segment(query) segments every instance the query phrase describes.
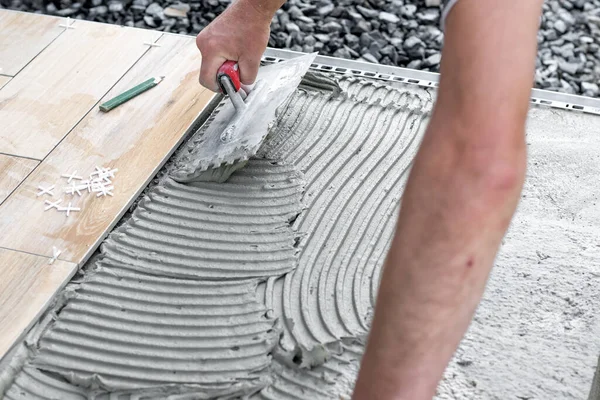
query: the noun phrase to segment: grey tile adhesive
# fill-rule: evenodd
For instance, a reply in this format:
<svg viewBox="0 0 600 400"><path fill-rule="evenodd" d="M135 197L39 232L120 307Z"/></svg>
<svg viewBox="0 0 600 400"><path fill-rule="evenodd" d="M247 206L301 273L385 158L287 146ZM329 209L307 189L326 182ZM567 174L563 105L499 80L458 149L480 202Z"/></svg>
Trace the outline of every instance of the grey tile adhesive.
<svg viewBox="0 0 600 400"><path fill-rule="evenodd" d="M171 174L172 178L182 182L201 181L213 181L224 182L236 170L245 166L250 157L256 154L272 125L276 122L275 113L290 97L297 88L316 56L314 52L280 63L276 63L260 68L253 88L244 101L239 97L234 97L217 112L213 113L207 122L197 134L189 147L187 156ZM209 172L220 171L217 175ZM239 107L233 107L237 102Z"/></svg>
<svg viewBox="0 0 600 400"><path fill-rule="evenodd" d="M347 77L337 78L308 74L282 110L258 154L223 183L216 182L224 171L210 171L203 182L181 183L170 178L191 164L202 129L176 154L157 183L151 186L133 211L105 241L98 256L89 261L81 273L60 295L55 305L0 367L0 393L7 399L349 399L367 334L380 272L392 236L401 194L432 108L434 91L406 85L394 87ZM438 399L586 399L600 349L600 325L594 313L600 293L600 240L596 217L599 213L597 172L600 168L598 117L536 108L531 111L528 132L530 170L520 209L507 236L478 314L439 388Z"/></svg>

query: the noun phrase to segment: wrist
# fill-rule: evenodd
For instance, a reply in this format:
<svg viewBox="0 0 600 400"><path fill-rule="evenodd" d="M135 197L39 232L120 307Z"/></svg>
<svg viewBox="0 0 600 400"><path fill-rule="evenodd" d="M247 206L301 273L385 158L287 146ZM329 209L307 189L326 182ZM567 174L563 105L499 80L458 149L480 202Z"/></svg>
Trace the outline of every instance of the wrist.
<svg viewBox="0 0 600 400"><path fill-rule="evenodd" d="M276 12L283 3L283 1L274 3L273 1L255 0L238 0L233 4L238 4L238 6L242 8L253 16L258 18L269 23L269 24Z"/></svg>

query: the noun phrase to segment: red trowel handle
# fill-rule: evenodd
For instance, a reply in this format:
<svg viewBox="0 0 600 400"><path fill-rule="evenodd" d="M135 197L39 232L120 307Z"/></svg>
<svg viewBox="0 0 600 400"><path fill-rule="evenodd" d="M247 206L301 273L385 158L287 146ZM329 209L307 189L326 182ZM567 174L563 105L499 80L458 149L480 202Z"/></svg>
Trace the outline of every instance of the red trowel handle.
<svg viewBox="0 0 600 400"><path fill-rule="evenodd" d="M221 78L224 76L228 77L236 91L239 91L241 87L241 82L239 72L239 67L236 61L227 60L229 61L224 62L222 66L218 69L217 76L217 81L222 93L225 93L226 91L221 82Z"/></svg>

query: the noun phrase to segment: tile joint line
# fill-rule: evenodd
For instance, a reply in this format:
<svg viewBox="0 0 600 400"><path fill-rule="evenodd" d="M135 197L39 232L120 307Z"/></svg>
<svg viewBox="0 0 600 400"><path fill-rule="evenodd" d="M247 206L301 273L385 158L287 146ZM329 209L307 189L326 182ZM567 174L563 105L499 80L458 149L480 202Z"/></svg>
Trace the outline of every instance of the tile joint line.
<svg viewBox="0 0 600 400"><path fill-rule="evenodd" d="M62 251L57 248L58 247L53 246L52 249L53 254L51 258L49 259L48 264L51 265L56 261L62 252Z"/></svg>
<svg viewBox="0 0 600 400"><path fill-rule="evenodd" d="M150 42L144 42L144 45L149 46L151 47L149 48L156 47L160 47L163 45L156 43L162 38L163 34L160 34L154 41Z"/></svg>
<svg viewBox="0 0 600 400"><path fill-rule="evenodd" d="M49 259L53 258L47 255L39 254L11 248L0 246L0 249L19 253L26 254L33 256L41 257L44 258ZM59 259L58 260L74 264L76 264L76 263L71 261Z"/></svg>
<svg viewBox="0 0 600 400"><path fill-rule="evenodd" d="M20 158L39 162L43 161L43 160L35 158L19 155L0 152L0 155L8 156L9 157Z"/></svg>
<svg viewBox="0 0 600 400"><path fill-rule="evenodd" d="M15 73L13 77L17 75L30 64L35 60L36 60L38 56L58 39L63 33L69 29L70 28L65 28L67 29L64 29L45 46L28 62L20 69ZM71 27L71 29L76 29L73 27ZM67 19L71 19L69 18L67 17Z"/></svg>
<svg viewBox="0 0 600 400"><path fill-rule="evenodd" d="M106 92L104 92L97 102L76 122L50 151L49 150L42 160L35 159L38 161L42 162L46 160L49 155L53 153L56 148L73 132L76 128L100 103L105 96L121 81L144 56L151 49L146 49L130 66L117 80ZM65 31L61 32L61 36L62 35Z"/></svg>
<svg viewBox="0 0 600 400"><path fill-rule="evenodd" d="M67 29L65 30L71 29L75 29L74 25L73 27L72 25L76 22L69 17L67 17L66 20L65 24L61 24L58 26Z"/></svg>

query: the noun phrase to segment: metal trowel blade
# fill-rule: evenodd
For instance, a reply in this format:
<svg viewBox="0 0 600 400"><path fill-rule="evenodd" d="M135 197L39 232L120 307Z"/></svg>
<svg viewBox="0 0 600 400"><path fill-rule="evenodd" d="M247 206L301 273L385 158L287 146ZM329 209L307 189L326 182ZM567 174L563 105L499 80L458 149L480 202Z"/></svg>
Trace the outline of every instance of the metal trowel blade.
<svg viewBox="0 0 600 400"><path fill-rule="evenodd" d="M230 101L223 102L209 119L194 136L190 141L182 159L176 162L176 169L170 174L174 179L181 182L204 180L201 176L204 171L244 162L256 154L276 118L276 111L298 87L302 78L313 62L316 54L307 54L300 57L260 68L255 85L245 100L246 107L238 112Z"/></svg>

